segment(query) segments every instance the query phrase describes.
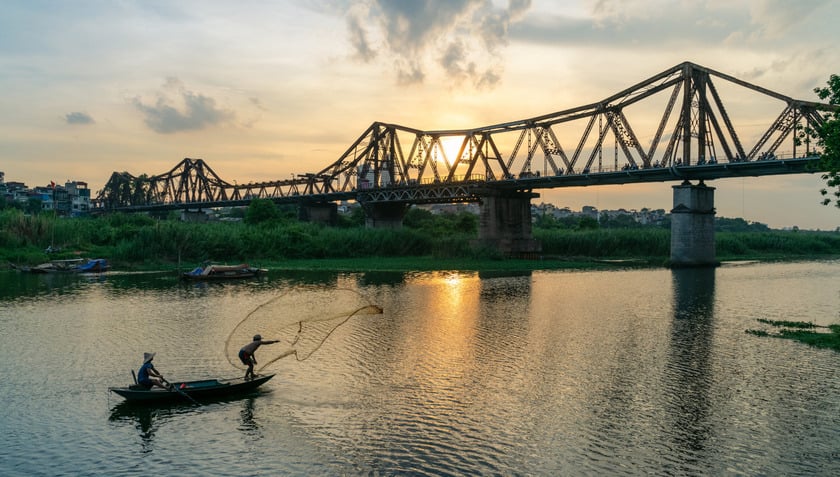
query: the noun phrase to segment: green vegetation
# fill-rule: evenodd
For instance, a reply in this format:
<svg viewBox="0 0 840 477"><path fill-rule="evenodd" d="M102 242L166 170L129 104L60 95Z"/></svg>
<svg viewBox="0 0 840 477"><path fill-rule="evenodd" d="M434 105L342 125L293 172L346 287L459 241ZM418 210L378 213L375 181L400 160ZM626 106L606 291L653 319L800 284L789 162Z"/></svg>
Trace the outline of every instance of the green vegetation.
<svg viewBox="0 0 840 477"><path fill-rule="evenodd" d="M716 248L718 259L723 260L749 259L778 260L792 258L804 258L838 256L840 251L840 233L834 232L775 231L761 233L749 232L722 232L716 233Z"/></svg>
<svg viewBox="0 0 840 477"><path fill-rule="evenodd" d="M657 260L661 265L670 255L670 233L667 229L655 228L609 229L588 228L574 229L545 229L535 228L533 232L534 238L541 241L544 254L556 256L577 257L587 257L599 259L611 259L628 258Z"/></svg>
<svg viewBox="0 0 840 477"><path fill-rule="evenodd" d="M271 268L414 270L450 269L479 270L516 270L616 266L663 266L670 256L670 230L662 224L626 227L618 227L615 220L603 225L591 218L557 219L541 216L534 225L533 234L543 245L542 255L529 260L506 259L494 250L475 246L479 218L472 213L434 214L424 209L411 208L401 229L370 229L364 227L364 218L360 209L347 216L340 216L337 228L299 221L294 207L277 207L268 200L256 200L246 210L237 212L242 221L182 222L173 218L156 219L143 214L113 214L97 218L66 219L47 214L27 215L19 209L0 210L0 260L20 264L36 264L51 259L71 258L77 255L108 258L116 269L155 269L193 266L206 260L225 263L248 262ZM723 218L718 220L717 253L720 260L774 260L840 256L840 232L770 231L764 225ZM60 248L60 253L47 255L44 250L49 246Z"/></svg>
<svg viewBox="0 0 840 477"><path fill-rule="evenodd" d="M840 351L840 325L836 324L825 327L806 322L777 321L762 319L758 319L759 322L778 328L778 331L772 332L764 330L746 330L746 332L757 336L772 337L796 340L814 347L832 349L836 351ZM820 331L819 328L827 328L828 332Z"/></svg>
<svg viewBox="0 0 840 477"><path fill-rule="evenodd" d="M823 205L833 204L840 209L840 107L833 110L826 110L824 116L826 121L815 131L806 131L799 137L809 141L812 137L817 139L817 146L822 148L821 161L822 170L827 171L822 177L826 182L827 187L835 189L830 193L826 188L820 191L824 197ZM828 100L828 104L835 106L840 106L840 75L831 75L826 87L814 89L820 100Z"/></svg>

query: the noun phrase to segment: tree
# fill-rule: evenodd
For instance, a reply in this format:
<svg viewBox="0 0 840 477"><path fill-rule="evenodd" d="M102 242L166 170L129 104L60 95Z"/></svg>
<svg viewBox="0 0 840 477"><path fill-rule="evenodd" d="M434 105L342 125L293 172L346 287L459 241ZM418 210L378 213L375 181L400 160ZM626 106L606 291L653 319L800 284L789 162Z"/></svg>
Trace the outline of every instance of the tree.
<svg viewBox="0 0 840 477"><path fill-rule="evenodd" d="M151 202L150 191L150 183L147 174L143 174L133 180L133 190L131 194L131 203L135 205L148 204Z"/></svg>
<svg viewBox="0 0 840 477"><path fill-rule="evenodd" d="M26 204L25 211L30 214L35 215L41 212L42 208L42 200L37 197L29 197Z"/></svg>
<svg viewBox="0 0 840 477"><path fill-rule="evenodd" d="M435 219L431 211L417 207L411 207L406 213L403 219L403 226L414 229L421 229L425 228L428 229L433 226Z"/></svg>
<svg viewBox="0 0 840 477"><path fill-rule="evenodd" d="M365 217L363 208L360 206L356 206L351 209L349 214L338 214L338 227L344 228L363 227L365 224Z"/></svg>
<svg viewBox="0 0 840 477"><path fill-rule="evenodd" d="M828 100L828 104L834 106L833 108L825 108L825 122L817 128L815 132L817 136L817 145L822 148L820 169L826 171L822 177L825 181L828 188L834 188L833 193L826 189L820 191L824 197L823 205L833 204L840 209L840 75L831 75L826 87L814 89L821 100Z"/></svg>
<svg viewBox="0 0 840 477"><path fill-rule="evenodd" d="M579 219L578 228L582 230L599 229L599 223L597 219L587 216L585 216Z"/></svg>
<svg viewBox="0 0 840 477"><path fill-rule="evenodd" d="M253 199L249 205L245 214L245 222L249 224L257 224L266 221L280 218L280 213L274 202L269 199Z"/></svg>

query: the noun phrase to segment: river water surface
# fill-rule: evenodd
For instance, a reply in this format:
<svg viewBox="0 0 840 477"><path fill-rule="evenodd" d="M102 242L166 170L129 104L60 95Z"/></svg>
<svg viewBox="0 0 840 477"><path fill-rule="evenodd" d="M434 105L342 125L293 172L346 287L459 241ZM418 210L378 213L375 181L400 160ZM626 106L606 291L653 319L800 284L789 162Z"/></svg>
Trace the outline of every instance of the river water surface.
<svg viewBox="0 0 840 477"><path fill-rule="evenodd" d="M99 276L39 276L0 271L0 475L308 475L840 475L840 354L794 342L745 334L747 329L766 329L757 319L807 321L822 325L840 322L840 261L767 264L731 264L704 270L543 271L511 276L467 272L334 274L273 272L265 279L221 284L183 284L168 273L106 274ZM256 331L282 342L257 351L262 373L277 373L259 392L236 399L152 408L127 405L107 388L129 384L146 351L156 351L155 364L171 381L242 375L234 352ZM381 306L383 314L348 315L355 300ZM315 318L313 339L308 322L284 336L289 321ZM272 362L282 349L295 345L307 350Z"/></svg>

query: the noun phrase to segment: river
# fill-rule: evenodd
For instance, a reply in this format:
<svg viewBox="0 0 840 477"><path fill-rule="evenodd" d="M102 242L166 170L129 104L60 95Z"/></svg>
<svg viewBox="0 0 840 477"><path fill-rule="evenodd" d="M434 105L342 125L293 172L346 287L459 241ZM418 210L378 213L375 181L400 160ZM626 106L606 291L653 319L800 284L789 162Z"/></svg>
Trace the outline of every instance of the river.
<svg viewBox="0 0 840 477"><path fill-rule="evenodd" d="M34 275L0 271L0 429L0 476L110 475L455 475L840 475L840 354L792 341L756 336L745 330L767 328L758 319L806 321L824 325L840 322L840 260L786 263L732 263L713 269L682 270L544 271L509 275L468 272L402 273L271 272L267 278L225 283L181 283L170 273L109 273L98 276ZM150 408L127 405L107 388L129 384L146 351L156 352L155 365L170 381L244 375L234 353L257 332L282 342L258 349L259 373L277 373L260 391L239 398ZM353 314L358 303L381 306L382 314ZM297 353L277 360L283 350L297 347Z"/></svg>

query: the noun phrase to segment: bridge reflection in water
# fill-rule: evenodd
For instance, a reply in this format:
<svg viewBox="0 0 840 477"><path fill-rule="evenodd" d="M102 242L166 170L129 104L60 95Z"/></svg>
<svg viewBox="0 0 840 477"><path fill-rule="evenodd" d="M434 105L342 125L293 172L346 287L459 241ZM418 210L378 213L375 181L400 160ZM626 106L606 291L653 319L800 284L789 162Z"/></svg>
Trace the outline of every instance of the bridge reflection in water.
<svg viewBox="0 0 840 477"><path fill-rule="evenodd" d="M674 440L680 451L688 455L694 455L704 450L712 437L709 419L712 408L710 389L714 373L712 367L715 291L715 268L694 268L672 270L674 301L674 316L670 351L667 364L666 375L682 392L672 397L667 414L674 420L667 425L672 429L677 430Z"/></svg>

